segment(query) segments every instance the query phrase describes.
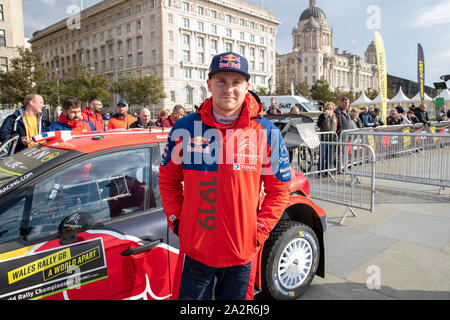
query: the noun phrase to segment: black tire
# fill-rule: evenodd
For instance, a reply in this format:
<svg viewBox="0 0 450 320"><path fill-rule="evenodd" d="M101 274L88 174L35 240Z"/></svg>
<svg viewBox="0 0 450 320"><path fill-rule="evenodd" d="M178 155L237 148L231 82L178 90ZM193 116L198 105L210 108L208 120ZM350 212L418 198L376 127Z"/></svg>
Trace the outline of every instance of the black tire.
<svg viewBox="0 0 450 320"><path fill-rule="evenodd" d="M294 221L280 221L272 231L269 238L264 244L262 260L262 291L270 297L279 300L294 300L298 298L306 291L313 279L317 270L320 254L319 242L313 230L309 227L301 223Z"/></svg>

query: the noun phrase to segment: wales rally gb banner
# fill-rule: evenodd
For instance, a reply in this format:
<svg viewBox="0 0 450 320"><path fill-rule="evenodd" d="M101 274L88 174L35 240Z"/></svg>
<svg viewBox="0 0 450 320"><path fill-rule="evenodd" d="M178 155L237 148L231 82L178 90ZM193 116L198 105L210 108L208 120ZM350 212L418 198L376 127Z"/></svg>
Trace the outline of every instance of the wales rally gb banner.
<svg viewBox="0 0 450 320"><path fill-rule="evenodd" d="M387 76L386 57L385 53L384 44L381 34L377 31L375 31L375 38L376 52L378 69L379 83L379 91L382 103L382 119L384 123L386 123L387 113Z"/></svg>

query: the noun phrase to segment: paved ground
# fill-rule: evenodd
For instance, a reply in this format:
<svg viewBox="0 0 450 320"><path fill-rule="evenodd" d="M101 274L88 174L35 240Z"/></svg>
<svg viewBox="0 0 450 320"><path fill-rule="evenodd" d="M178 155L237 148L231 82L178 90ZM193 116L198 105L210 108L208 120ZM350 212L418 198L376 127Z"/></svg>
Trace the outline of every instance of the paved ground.
<svg viewBox="0 0 450 320"><path fill-rule="evenodd" d="M301 300L319 299L324 300L335 300L344 299L357 300L424 299L450 299L450 189L446 189L439 195L439 187L415 184L401 183L384 180L376 180L375 213L356 209L357 218L349 214L342 225L338 224L345 210L343 206L321 201L314 201L328 211L328 229L325 234L326 278L315 277L308 291L302 296Z"/></svg>

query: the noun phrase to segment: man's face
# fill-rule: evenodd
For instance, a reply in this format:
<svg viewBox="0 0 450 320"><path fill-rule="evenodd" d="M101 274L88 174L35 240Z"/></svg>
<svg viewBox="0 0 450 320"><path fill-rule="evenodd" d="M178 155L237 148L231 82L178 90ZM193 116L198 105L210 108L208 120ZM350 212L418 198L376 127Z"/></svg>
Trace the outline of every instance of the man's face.
<svg viewBox="0 0 450 320"><path fill-rule="evenodd" d="M72 107L67 110L65 110L64 109L66 118L71 121L81 121L81 106L77 106L79 107Z"/></svg>
<svg viewBox="0 0 450 320"><path fill-rule="evenodd" d="M175 120L176 121L181 118L184 117L184 111L185 113L184 109L181 109L181 107L178 111L174 112L171 113L171 118Z"/></svg>
<svg viewBox="0 0 450 320"><path fill-rule="evenodd" d="M349 100L347 99L343 100L342 99L341 104L342 108L344 109L348 108L349 104Z"/></svg>
<svg viewBox="0 0 450 320"><path fill-rule="evenodd" d="M127 114L128 110L128 106L122 105L124 104L121 104L117 105L117 110L119 115L124 116Z"/></svg>
<svg viewBox="0 0 450 320"><path fill-rule="evenodd" d="M102 107L102 102L97 100L95 101L93 101L90 105L90 106L94 112L100 113L99 112L101 111Z"/></svg>
<svg viewBox="0 0 450 320"><path fill-rule="evenodd" d="M147 109L146 111L142 111L139 116L140 118L140 120L141 124L146 125L149 123L150 119L150 113Z"/></svg>
<svg viewBox="0 0 450 320"><path fill-rule="evenodd" d="M211 80L207 80L208 88L212 95L214 111L222 115L226 116L235 115L232 113L238 112L240 109L244 100L245 96L248 92L249 84L245 76L235 72L221 72L212 76Z"/></svg>
<svg viewBox="0 0 450 320"><path fill-rule="evenodd" d="M41 113L44 105L44 101L41 95L35 95L33 99L29 102L29 104L34 112L39 113Z"/></svg>

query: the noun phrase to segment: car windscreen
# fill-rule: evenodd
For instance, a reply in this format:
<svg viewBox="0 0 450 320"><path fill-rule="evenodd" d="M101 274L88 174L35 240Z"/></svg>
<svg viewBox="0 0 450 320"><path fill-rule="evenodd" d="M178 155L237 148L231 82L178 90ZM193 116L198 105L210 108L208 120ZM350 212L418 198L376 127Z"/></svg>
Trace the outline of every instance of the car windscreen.
<svg viewBox="0 0 450 320"><path fill-rule="evenodd" d="M36 145L21 151L11 156L0 161L0 196L2 188L9 186L11 189L11 184L14 182L20 183L32 176L31 172L40 166L50 161L54 161L63 154L68 152L68 150L64 150L47 147L37 143Z"/></svg>

